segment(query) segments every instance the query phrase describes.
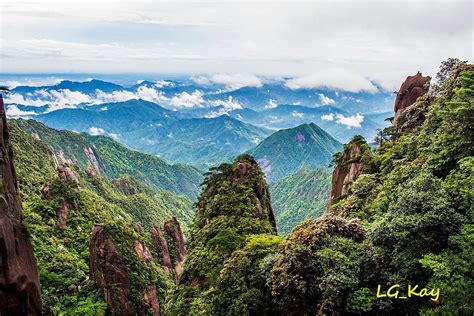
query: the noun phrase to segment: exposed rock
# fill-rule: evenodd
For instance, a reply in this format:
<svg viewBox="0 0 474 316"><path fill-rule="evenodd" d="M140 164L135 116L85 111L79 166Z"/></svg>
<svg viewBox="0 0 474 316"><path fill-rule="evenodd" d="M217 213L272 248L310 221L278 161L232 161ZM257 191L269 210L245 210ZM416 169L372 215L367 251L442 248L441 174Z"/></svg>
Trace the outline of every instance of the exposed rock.
<svg viewBox="0 0 474 316"><path fill-rule="evenodd" d="M63 200L61 207L57 212L59 227L61 228L65 228L67 224L68 215L70 210L75 207L65 200Z"/></svg>
<svg viewBox="0 0 474 316"><path fill-rule="evenodd" d="M396 98L394 111L395 113L393 124L396 127L401 114L421 96L428 92L430 83L431 77L423 77L419 71L416 75L407 77L404 83L402 83Z"/></svg>
<svg viewBox="0 0 474 316"><path fill-rule="evenodd" d="M149 315L148 312L151 308L152 312L152 316L160 316L160 308L158 295L157 295L155 286L149 285L148 285L144 293L144 309L142 313L145 315Z"/></svg>
<svg viewBox="0 0 474 316"><path fill-rule="evenodd" d="M140 193L135 183L132 183L131 179L125 177L121 177L120 179L113 180L113 185L120 191L124 194L129 195L134 195Z"/></svg>
<svg viewBox="0 0 474 316"><path fill-rule="evenodd" d="M345 195L350 184L354 182L364 171L364 165L361 160L362 152L361 144L355 138L346 145L342 154L342 159L343 163L338 163L332 174L332 186L331 193L328 205L328 209L332 208L333 204L339 200L341 196Z"/></svg>
<svg viewBox="0 0 474 316"><path fill-rule="evenodd" d="M113 241L108 237L100 225L96 225L93 229L92 236L89 247L90 269L90 273L91 279L104 289L105 299L110 309L111 315L135 315L130 298L130 290L131 286L127 268L125 263Z"/></svg>
<svg viewBox="0 0 474 316"><path fill-rule="evenodd" d="M163 263L163 267L166 272L169 273L172 271L172 266L170 254L166 238L164 237L162 232L160 228L158 227L154 227L151 232L151 237L153 246L157 249L161 249Z"/></svg>
<svg viewBox="0 0 474 316"><path fill-rule="evenodd" d="M85 153L90 163L91 164L92 164L99 175L100 175L100 171L103 170L105 171L106 169L105 165L102 162L99 156L96 152L94 148L89 147L85 147L84 149L84 153Z"/></svg>
<svg viewBox="0 0 474 316"><path fill-rule="evenodd" d="M46 201L51 199L51 182L49 182L40 189L41 195L42 200L44 200Z"/></svg>
<svg viewBox="0 0 474 316"><path fill-rule="evenodd" d="M87 175L91 178L96 178L100 176L100 174L99 172L93 164L89 163L86 168L85 171Z"/></svg>
<svg viewBox="0 0 474 316"><path fill-rule="evenodd" d="M177 256L175 265L175 269L177 278L178 280L183 272L183 265L187 255L185 245L185 239L180 226L179 222L176 217L171 217L173 218L165 222L164 227L168 234L172 237L174 242L177 249Z"/></svg>
<svg viewBox="0 0 474 316"><path fill-rule="evenodd" d="M270 194L266 183L262 177L262 182L258 182L253 185L253 189L256 195L256 208L255 210L257 217L261 217L264 213L276 231L276 222L273 209L270 200ZM260 169L257 163L252 158L248 161L239 162L237 165L237 176L241 181L245 181L251 172L251 170L256 168Z"/></svg>
<svg viewBox="0 0 474 316"><path fill-rule="evenodd" d="M70 168L66 166L62 165L61 165L57 167L58 173L58 175L61 181L66 182L73 182L78 184L79 183L79 179L75 172Z"/></svg>
<svg viewBox="0 0 474 316"><path fill-rule="evenodd" d="M78 207L76 200L69 201L64 197L60 208L56 212L58 219L59 227L62 228L66 227L69 213L70 209L77 209ZM57 169L59 179L64 182L72 183L75 189L80 189L79 184L79 179L75 172L71 168L60 165ZM51 191L53 184L51 181L44 185L41 189L41 196L43 200L47 201L51 199Z"/></svg>
<svg viewBox="0 0 474 316"><path fill-rule="evenodd" d="M0 96L0 202L0 315L40 315L42 307L40 285L36 260L34 255L33 248L25 230L22 225L21 205L15 168L13 162L13 154L2 95Z"/></svg>
<svg viewBox="0 0 474 316"><path fill-rule="evenodd" d="M139 241L135 241L134 245L134 249L139 258L143 260L145 262L151 262L153 259L152 255L149 249L143 243Z"/></svg>

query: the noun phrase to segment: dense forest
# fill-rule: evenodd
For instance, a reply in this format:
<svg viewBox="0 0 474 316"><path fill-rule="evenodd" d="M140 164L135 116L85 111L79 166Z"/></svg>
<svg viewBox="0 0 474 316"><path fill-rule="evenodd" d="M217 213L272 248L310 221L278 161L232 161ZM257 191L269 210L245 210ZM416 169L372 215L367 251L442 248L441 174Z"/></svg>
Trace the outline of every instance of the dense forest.
<svg viewBox="0 0 474 316"><path fill-rule="evenodd" d="M12 155L5 155L12 147L17 171L10 178L2 171L2 198L9 210L17 206L7 203L13 194L21 194L23 205L22 224L34 250L41 284L42 312L47 315L320 315L346 314L355 315L435 314L474 315L474 228L473 224L474 170L474 66L458 60L451 59L443 63L436 84L429 85L430 79L419 74L408 77L398 93L392 126L378 132L377 147L370 146L362 136L356 136L333 156L332 189L329 185L330 173L325 169L302 169L269 185L261 168L251 155L245 154L211 169L205 175L193 211L191 205L195 193L194 182L202 179L196 169L178 165L169 165L155 157L131 151L107 138L65 132L57 133L36 122L9 121L9 130L2 110L2 168L10 167ZM413 296L403 299L376 296L397 284L402 296L411 287L439 289L439 295ZM24 313L38 314L39 306L25 303ZM328 207L311 199L317 195L328 200ZM9 188L18 176L20 190ZM17 314L3 303L5 314ZM160 177L172 177L165 186ZM26 302L34 296L25 295L20 298ZM23 286L20 281L12 281L12 286ZM277 231L277 222L283 223L281 231Z"/></svg>

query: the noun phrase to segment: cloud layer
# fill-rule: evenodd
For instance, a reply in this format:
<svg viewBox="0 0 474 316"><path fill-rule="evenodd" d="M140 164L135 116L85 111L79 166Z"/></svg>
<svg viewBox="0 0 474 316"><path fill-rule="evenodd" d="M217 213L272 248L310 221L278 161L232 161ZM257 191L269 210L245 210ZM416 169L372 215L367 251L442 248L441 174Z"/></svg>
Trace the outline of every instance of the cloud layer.
<svg viewBox="0 0 474 316"><path fill-rule="evenodd" d="M454 0L435 1L415 0L409 2L389 1L254 1L245 3L234 1L213 2L203 1L152 1L138 0L133 3L115 0L101 1L51 1L4 0L2 4L2 36L0 40L2 72L87 73L116 73L120 72L175 73L207 74L208 79L234 88L244 85L259 85L258 80L252 74L299 77L289 85L295 88L318 85L356 90L375 91L371 82L377 82L386 90L395 89L406 76L419 70L430 75L435 73L440 62L448 57L472 59L472 1ZM321 78L324 69L343 69L340 77ZM212 73L227 74L251 74L235 76L219 75L212 78ZM345 71L354 75L345 79Z"/></svg>

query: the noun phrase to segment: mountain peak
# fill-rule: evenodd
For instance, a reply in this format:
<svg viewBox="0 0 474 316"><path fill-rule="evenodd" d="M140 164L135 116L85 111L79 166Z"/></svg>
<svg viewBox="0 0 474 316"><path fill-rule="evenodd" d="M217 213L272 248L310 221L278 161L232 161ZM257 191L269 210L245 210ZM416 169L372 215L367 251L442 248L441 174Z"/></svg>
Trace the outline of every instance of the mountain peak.
<svg viewBox="0 0 474 316"><path fill-rule="evenodd" d="M256 159L264 171L268 180L273 181L291 174L297 171L304 165L312 169L318 166L328 166L332 158L332 155L340 150L342 145L317 125L313 123L306 123L296 127L277 131L264 140L257 146L248 152Z"/></svg>

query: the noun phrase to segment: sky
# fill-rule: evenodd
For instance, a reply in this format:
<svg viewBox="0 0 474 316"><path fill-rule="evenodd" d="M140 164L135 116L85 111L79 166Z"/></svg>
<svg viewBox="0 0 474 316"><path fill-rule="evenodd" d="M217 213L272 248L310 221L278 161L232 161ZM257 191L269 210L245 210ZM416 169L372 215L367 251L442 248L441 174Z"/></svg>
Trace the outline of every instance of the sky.
<svg viewBox="0 0 474 316"><path fill-rule="evenodd" d="M214 78L232 84L254 84L262 77L292 77L288 84L294 87L308 87L320 85L370 91L375 83L388 91L396 90L405 77L418 71L434 76L441 61L451 57L473 61L473 1L446 0L442 1L362 1L358 0L334 1L139 1L47 1L2 0L0 7L0 73L131 73L184 74L207 80Z"/></svg>

